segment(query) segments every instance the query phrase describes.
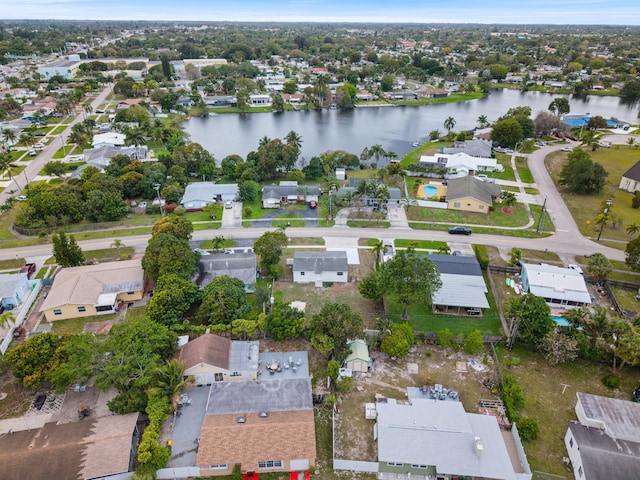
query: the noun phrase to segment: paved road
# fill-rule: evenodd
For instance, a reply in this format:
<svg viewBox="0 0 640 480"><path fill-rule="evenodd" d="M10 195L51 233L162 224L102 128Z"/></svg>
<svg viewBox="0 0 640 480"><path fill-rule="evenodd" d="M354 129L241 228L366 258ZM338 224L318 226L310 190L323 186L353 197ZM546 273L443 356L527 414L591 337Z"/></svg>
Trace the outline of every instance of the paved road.
<svg viewBox="0 0 640 480"><path fill-rule="evenodd" d="M32 160L28 162L23 174L13 177L13 181L0 193L0 204L5 203L9 197L16 195L15 192L22 191L27 183L27 179L33 179L42 169L46 163L52 160L53 156L63 145L70 134L72 125L81 122L84 118L83 114L78 114L68 126L60 135L48 137L52 139L46 147ZM108 85L104 90L95 97L91 104L95 111L106 99L107 95L112 91ZM62 141L58 140L62 137Z"/></svg>

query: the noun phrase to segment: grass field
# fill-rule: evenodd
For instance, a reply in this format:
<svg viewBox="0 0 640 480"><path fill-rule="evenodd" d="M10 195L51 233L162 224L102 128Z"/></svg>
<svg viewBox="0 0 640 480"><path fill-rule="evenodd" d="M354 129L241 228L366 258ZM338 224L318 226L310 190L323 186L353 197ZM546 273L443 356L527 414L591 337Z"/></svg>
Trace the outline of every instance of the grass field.
<svg viewBox="0 0 640 480"><path fill-rule="evenodd" d="M589 237L597 238L600 227L595 221L598 215L603 212L603 205L609 198L613 202L610 210L614 220L607 223L602 234L602 238L620 240L627 242L632 238L626 233L626 226L638 221L639 215L638 210L631 208L632 194L617 189L619 184L622 174L638 161L639 153L637 149L624 146L615 146L611 148L599 149L594 152L589 152L593 161L601 164L609 174L606 181L606 186L603 192L593 195L582 195L573 193L563 186L557 184L558 176L567 159L567 154L562 152L556 152L546 157L545 163L575 221L582 234ZM610 243L613 248L625 249L626 243Z"/></svg>
<svg viewBox="0 0 640 480"><path fill-rule="evenodd" d="M407 216L409 221L422 221L446 223L453 225L462 224L477 225L498 226L517 227L526 225L528 221L528 216L524 205L520 203L513 207L511 214L504 213L498 204L493 212L485 214L455 210L412 206L408 208Z"/></svg>

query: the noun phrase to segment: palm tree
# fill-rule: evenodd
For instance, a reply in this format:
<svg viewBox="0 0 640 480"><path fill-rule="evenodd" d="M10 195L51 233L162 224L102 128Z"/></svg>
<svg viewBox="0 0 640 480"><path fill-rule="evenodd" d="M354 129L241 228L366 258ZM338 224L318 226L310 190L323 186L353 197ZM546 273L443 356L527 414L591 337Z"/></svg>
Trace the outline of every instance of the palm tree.
<svg viewBox="0 0 640 480"><path fill-rule="evenodd" d="M379 269L380 257L384 250L384 244L382 240L377 239L372 241L372 250L374 254L375 258L375 269L377 270Z"/></svg>
<svg viewBox="0 0 640 480"><path fill-rule="evenodd" d="M444 126L447 130L449 132L453 129L456 123L455 119L451 116L449 116L444 122Z"/></svg>
<svg viewBox="0 0 640 480"><path fill-rule="evenodd" d="M215 252L219 252L224 248L225 242L224 236L217 236L213 238L212 243L212 247Z"/></svg>
<svg viewBox="0 0 640 480"><path fill-rule="evenodd" d="M635 143L635 137L632 137L630 136L627 141L627 145L628 143L630 150Z"/></svg>
<svg viewBox="0 0 640 480"><path fill-rule="evenodd" d="M482 129L488 127L490 124L486 115L480 115L477 120L478 125L480 129Z"/></svg>
<svg viewBox="0 0 640 480"><path fill-rule="evenodd" d="M126 133L126 138L125 143L128 145L132 145L137 148L139 145L143 145L145 142L144 136L142 132L139 128L129 128Z"/></svg>
<svg viewBox="0 0 640 480"><path fill-rule="evenodd" d="M387 151L384 157L389 159L391 163L397 163L393 161L398 159L398 155L397 153L392 151Z"/></svg>
<svg viewBox="0 0 640 480"><path fill-rule="evenodd" d="M0 315L0 327L8 326L10 322L15 324L16 319L12 311L6 311Z"/></svg>
<svg viewBox="0 0 640 480"><path fill-rule="evenodd" d="M511 211L512 207L516 205L517 201L517 197L515 193L510 191L503 190L500 194L500 198L503 204L508 211Z"/></svg>
<svg viewBox="0 0 640 480"><path fill-rule="evenodd" d="M10 143L15 143L17 136L16 132L12 129L8 128L4 128L1 133L4 140L7 144Z"/></svg>
<svg viewBox="0 0 640 480"><path fill-rule="evenodd" d="M290 131L286 136L285 138L287 145L291 145L295 146L298 150L300 150L302 141L302 137L296 132L294 131Z"/></svg>
<svg viewBox="0 0 640 480"><path fill-rule="evenodd" d="M259 147L265 147L271 140L266 135L259 140Z"/></svg>
<svg viewBox="0 0 640 480"><path fill-rule="evenodd" d="M415 206L418 205L417 201L413 199L407 198L401 198L399 202L399 206L406 207L406 213L408 214L411 206Z"/></svg>
<svg viewBox="0 0 640 480"><path fill-rule="evenodd" d="M627 226L626 230L629 235L634 235L640 232L640 226L639 224L634 222L634 223L631 224Z"/></svg>
<svg viewBox="0 0 640 480"><path fill-rule="evenodd" d="M125 246L124 245L122 241L118 239L114 239L114 241L110 244L110 248L114 248L116 249L118 258L121 258L120 255L121 248Z"/></svg>
<svg viewBox="0 0 640 480"><path fill-rule="evenodd" d="M155 387L150 390L168 396L172 405L174 413L177 413L181 392L190 384L194 382L192 377L184 378L185 368L185 362L179 362L177 359L167 360L166 364L156 369L157 382Z"/></svg>
<svg viewBox="0 0 640 480"><path fill-rule="evenodd" d="M4 177L7 173L11 181L13 178L11 170L18 166L12 162L11 155L5 152L6 153L0 153L0 171Z"/></svg>

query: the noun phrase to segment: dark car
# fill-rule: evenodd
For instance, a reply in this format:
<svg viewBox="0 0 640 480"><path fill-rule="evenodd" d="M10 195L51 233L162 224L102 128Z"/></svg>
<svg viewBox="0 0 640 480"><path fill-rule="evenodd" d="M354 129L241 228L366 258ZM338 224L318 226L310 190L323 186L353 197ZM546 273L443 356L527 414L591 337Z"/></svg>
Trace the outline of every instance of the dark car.
<svg viewBox="0 0 640 480"><path fill-rule="evenodd" d="M461 226L457 226L449 229L448 232L449 234L470 235L473 231L469 228Z"/></svg>

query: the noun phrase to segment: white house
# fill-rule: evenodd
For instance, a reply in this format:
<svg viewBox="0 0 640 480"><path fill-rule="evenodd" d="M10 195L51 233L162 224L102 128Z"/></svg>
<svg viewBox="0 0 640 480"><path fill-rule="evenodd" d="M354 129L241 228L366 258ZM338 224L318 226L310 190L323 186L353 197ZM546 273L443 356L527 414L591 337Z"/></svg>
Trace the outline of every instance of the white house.
<svg viewBox="0 0 640 480"><path fill-rule="evenodd" d="M209 204L219 201L235 200L238 195L238 184L217 184L213 182L196 182L187 185L182 199L180 203L184 208L189 209L198 210Z"/></svg>
<svg viewBox="0 0 640 480"><path fill-rule="evenodd" d="M284 181L277 185L266 185L262 190L262 208L279 208L283 205L301 202L308 202L313 201L318 202L319 194L319 187L310 185L300 186L294 181Z"/></svg>
<svg viewBox="0 0 640 480"><path fill-rule="evenodd" d="M623 174L619 186L620 189L628 192L633 193L640 190L640 161L639 161Z"/></svg>
<svg viewBox="0 0 640 480"><path fill-rule="evenodd" d="M295 252L293 260L293 281L297 283L322 282L337 282L344 283L348 282L348 268L347 253L344 251L330 251L326 252Z"/></svg>
<svg viewBox="0 0 640 480"><path fill-rule="evenodd" d="M546 303L551 306L562 306L566 308L584 306L591 304L591 297L588 291L583 275L577 271L572 269L544 264L538 265L522 263L522 269L521 278L525 291L545 299Z"/></svg>
<svg viewBox="0 0 640 480"><path fill-rule="evenodd" d="M250 102L252 106L263 106L270 105L272 102L271 96L267 94L253 94L251 95L250 96Z"/></svg>
<svg viewBox="0 0 640 480"><path fill-rule="evenodd" d="M496 158L474 157L462 152L453 154L447 153L437 153L432 156L428 156L424 155L420 157L419 165L445 168L448 174L460 176L467 176L470 171L479 172L491 172L499 170L498 164Z"/></svg>
<svg viewBox="0 0 640 480"><path fill-rule="evenodd" d="M126 135L120 133L112 132L103 133L94 135L92 142L93 148L97 148L101 146L109 145L114 146L124 146L125 144Z"/></svg>
<svg viewBox="0 0 640 480"><path fill-rule="evenodd" d="M640 479L640 404L629 401L605 397L578 392L575 410L579 422L570 423L564 438L565 444L576 480L623 479Z"/></svg>

